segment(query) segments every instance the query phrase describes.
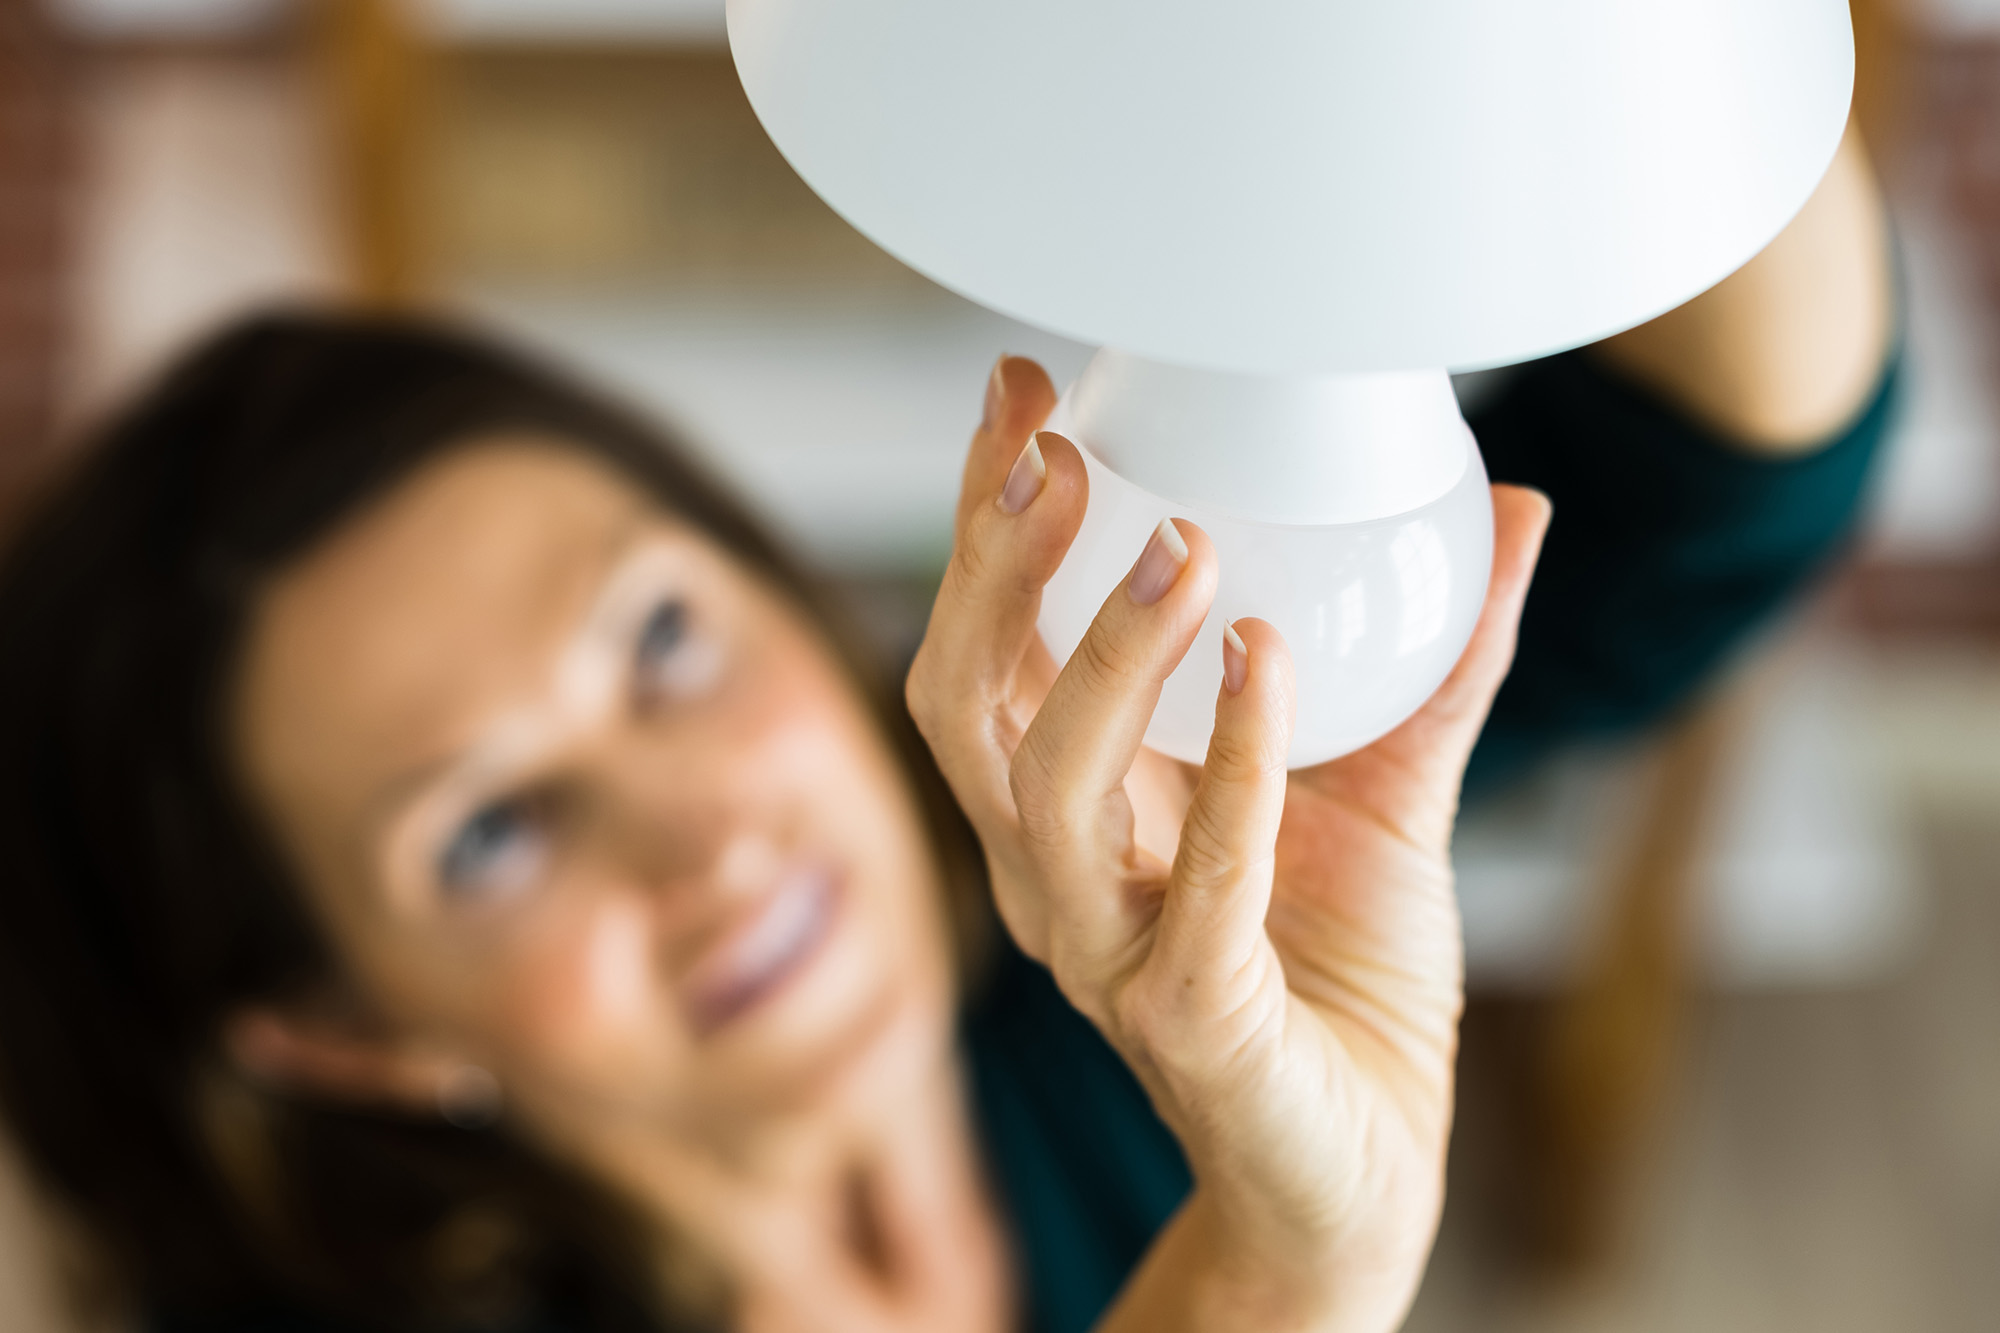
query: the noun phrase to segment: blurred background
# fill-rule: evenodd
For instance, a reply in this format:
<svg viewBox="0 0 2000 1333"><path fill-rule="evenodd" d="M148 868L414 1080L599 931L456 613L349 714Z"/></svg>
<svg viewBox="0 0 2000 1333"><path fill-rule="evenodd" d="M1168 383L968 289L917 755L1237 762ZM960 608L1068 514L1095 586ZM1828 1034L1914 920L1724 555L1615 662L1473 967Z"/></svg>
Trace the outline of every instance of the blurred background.
<svg viewBox="0 0 2000 1333"><path fill-rule="evenodd" d="M2000 1303L2000 321L2000 0L1856 0L1860 114L1896 212L1906 296L1907 393L1864 537L1842 571L1668 735L1571 758L1466 822L1459 845L1472 986L1452 1193L1439 1253L1410 1327L1420 1330L1989 1330ZM0 0L0 491L6 491L191 336L262 302L320 299L449 310L536 346L675 423L785 532L853 588L891 651L913 643L946 553L961 454L987 370L1000 351L1037 356L1061 383L1088 351L980 310L905 270L841 223L794 177L756 125L729 64L717 0ZM78 1326L62 1230L0 1150L0 1329L53 1333Z"/></svg>

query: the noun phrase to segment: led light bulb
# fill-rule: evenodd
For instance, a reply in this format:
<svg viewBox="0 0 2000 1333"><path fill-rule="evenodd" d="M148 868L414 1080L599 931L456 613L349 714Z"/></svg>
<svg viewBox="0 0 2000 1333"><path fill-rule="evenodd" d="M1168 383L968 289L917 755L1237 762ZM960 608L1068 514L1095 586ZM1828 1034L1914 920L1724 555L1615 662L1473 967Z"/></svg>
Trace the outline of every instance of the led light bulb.
<svg viewBox="0 0 2000 1333"><path fill-rule="evenodd" d="M1269 620L1286 638L1300 685L1290 765L1315 764L1365 745L1407 717L1445 678L1469 638L1485 594L1492 550L1492 513L1483 465L1444 373L1268 377L1192 371L1103 350L1064 396L1047 427L1080 446L1091 487L1085 519L1064 563L1044 592L1039 630L1058 663L1067 660L1108 594L1125 575L1152 529L1165 517L1189 518L1212 538L1219 563L1218 593L1196 641L1166 685L1146 736L1150 746L1189 763L1202 760L1212 727L1221 672L1221 627L1245 615Z"/></svg>
<svg viewBox="0 0 2000 1333"><path fill-rule="evenodd" d="M1161 516L1189 517L1208 531L1220 556L1220 593L1199 640L1168 684L1148 741L1184 759L1200 759L1213 711L1223 621L1258 614L1284 632L1298 667L1297 765L1348 751L1392 727L1441 682L1472 630L1490 566L1491 516L1482 467L1441 369L1499 366L1595 341L1680 304L1733 271L1775 237L1813 192L1845 131L1854 69L1848 0L1425 0L1391 4L1320 0L1034 0L952 4L889 0L728 0L729 39L747 95L773 141L808 184L859 230L917 270L987 307L1083 342L1108 345L1068 393L1053 425L1085 449L1093 492L1081 535L1045 598L1041 631L1063 658Z"/></svg>

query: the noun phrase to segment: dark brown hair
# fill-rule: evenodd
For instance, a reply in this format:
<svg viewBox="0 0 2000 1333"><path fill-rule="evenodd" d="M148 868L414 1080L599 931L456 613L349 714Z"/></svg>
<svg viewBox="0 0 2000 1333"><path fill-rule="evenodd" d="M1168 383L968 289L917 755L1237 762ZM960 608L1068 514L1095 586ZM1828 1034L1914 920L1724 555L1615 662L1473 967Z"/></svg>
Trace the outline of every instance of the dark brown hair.
<svg viewBox="0 0 2000 1333"><path fill-rule="evenodd" d="M492 432L536 432L602 459L794 599L843 653L901 753L953 877L972 861L964 826L897 702L807 576L661 433L520 356L443 328L401 321L286 313L245 322L198 348L74 459L26 515L0 565L0 1105L46 1185L76 1214L135 1299L156 1313L311 1308L380 1327L427 1327L558 1309L581 1327L661 1326L631 1222L602 1190L554 1165L501 1126L481 1131L273 1096L237 1077L218 1049L220 1023L241 1004L323 988L339 969L275 848L242 802L221 741L234 660L259 591L348 518L439 452Z"/></svg>

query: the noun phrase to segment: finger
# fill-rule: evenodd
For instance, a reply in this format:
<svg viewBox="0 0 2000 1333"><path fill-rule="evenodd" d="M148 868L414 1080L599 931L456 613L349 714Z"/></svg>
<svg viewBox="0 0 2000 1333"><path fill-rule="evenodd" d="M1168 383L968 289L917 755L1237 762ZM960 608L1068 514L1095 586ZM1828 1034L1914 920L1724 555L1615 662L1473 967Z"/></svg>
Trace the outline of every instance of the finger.
<svg viewBox="0 0 2000 1333"><path fill-rule="evenodd" d="M1043 367L1028 358L1002 356L996 362L988 380L981 424L967 453L954 532L959 534L987 496L1003 490L1027 443L1051 415L1059 396ZM1030 639L1018 682L1037 704L1055 674L1055 665L1039 641Z"/></svg>
<svg viewBox="0 0 2000 1333"><path fill-rule="evenodd" d="M954 533L962 531L967 519L1001 489L1005 478L1032 434L1046 422L1057 401L1057 392L1044 369L1028 358L1003 356L995 362L986 385L981 420L965 459Z"/></svg>
<svg viewBox="0 0 2000 1333"><path fill-rule="evenodd" d="M1025 654L1034 644L1042 589L1058 568L1083 519L1089 485L1081 454L1065 439L1042 431L983 495L963 524L906 685L907 706L981 837L998 838L1011 830L1013 807L1005 771L1020 735L1011 708L1015 675Z"/></svg>
<svg viewBox="0 0 2000 1333"><path fill-rule="evenodd" d="M1252 964L1268 947L1263 926L1272 891L1276 844L1286 796L1288 755L1296 706L1292 661L1281 634L1266 622L1245 617L1224 628L1224 683L1219 691L1215 726L1194 796L1188 810L1162 908L1152 960L1168 983L1165 998L1183 1013L1166 1016L1169 1028L1189 1030L1175 1019L1191 1012L1210 1016L1245 1014L1255 991L1269 982Z"/></svg>
<svg viewBox="0 0 2000 1333"><path fill-rule="evenodd" d="M1027 849L1043 868L1053 911L1069 924L1069 942L1090 950L1109 947L1125 933L1122 896L1108 888L1126 876L1131 856L1131 813L1122 788L1166 679L1185 654L1209 609L1218 579L1214 551L1204 532L1187 520L1164 521L1148 539L1131 572L1110 595L1057 678L1017 749L1010 770L1010 785Z"/></svg>
<svg viewBox="0 0 2000 1333"><path fill-rule="evenodd" d="M1468 759L1496 694L1511 665L1517 641L1520 616L1553 509L1547 496L1535 489L1498 484L1492 488L1495 525L1495 555L1486 598L1474 632L1453 671L1421 709L1382 742L1393 748L1411 747L1458 771Z"/></svg>

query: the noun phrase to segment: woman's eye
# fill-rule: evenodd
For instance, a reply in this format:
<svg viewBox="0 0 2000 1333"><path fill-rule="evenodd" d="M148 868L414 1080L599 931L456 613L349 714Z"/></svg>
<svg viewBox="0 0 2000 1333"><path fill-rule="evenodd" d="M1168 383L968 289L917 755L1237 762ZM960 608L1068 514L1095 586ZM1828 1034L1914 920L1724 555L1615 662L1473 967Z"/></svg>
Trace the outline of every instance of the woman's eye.
<svg viewBox="0 0 2000 1333"><path fill-rule="evenodd" d="M688 613L685 603L676 598L659 603L650 613L641 628L636 649L638 666L643 677L656 675L663 669L687 636Z"/></svg>
<svg viewBox="0 0 2000 1333"><path fill-rule="evenodd" d="M438 860L438 879L448 896L469 899L487 899L512 894L530 886L547 866L550 846L548 830L526 800L499 801L478 810L457 829Z"/></svg>
<svg viewBox="0 0 2000 1333"><path fill-rule="evenodd" d="M640 703L650 703L665 699L690 699L704 694L719 676L723 658L718 643L701 629L683 599L671 598L657 603L640 626L634 652L634 676Z"/></svg>

